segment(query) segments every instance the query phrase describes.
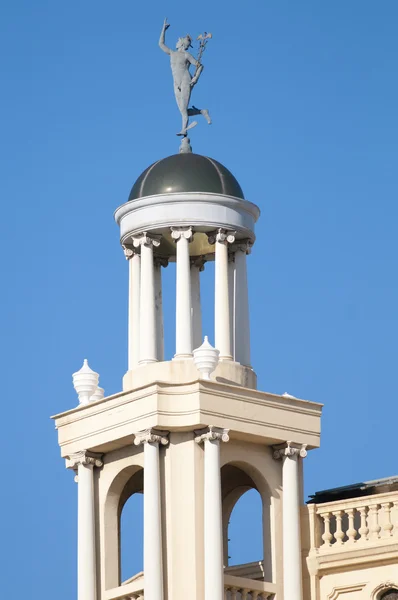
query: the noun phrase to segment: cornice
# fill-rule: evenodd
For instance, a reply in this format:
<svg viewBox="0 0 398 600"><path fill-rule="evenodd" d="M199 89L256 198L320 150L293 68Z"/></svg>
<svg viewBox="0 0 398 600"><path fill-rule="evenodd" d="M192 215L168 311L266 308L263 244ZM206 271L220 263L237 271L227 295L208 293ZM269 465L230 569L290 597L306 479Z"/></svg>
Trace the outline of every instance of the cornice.
<svg viewBox="0 0 398 600"><path fill-rule="evenodd" d="M156 410L144 413L134 418L128 419L117 425L112 425L96 430L95 434L99 435L108 431L115 430L130 424L132 425L138 422L148 420L157 416L168 417L172 416L183 417L195 416L196 415L201 416L203 420L210 421L216 417L226 420L226 418L251 425L257 425L267 427L281 432L280 437L287 437L286 432L295 433L301 435L310 435L319 439L320 435L310 430L285 426L266 421L243 418L235 416L231 417L224 414L226 413L218 413L214 411L207 411L199 408L185 411L168 411ZM93 434L91 432L84 435L77 436L60 443L61 448L74 442L77 443L91 438ZM178 427L168 427L172 431L178 429ZM235 432L232 432L230 437L235 438ZM253 436L259 439L260 436ZM193 431L195 426L191 426Z"/></svg>
<svg viewBox="0 0 398 600"><path fill-rule="evenodd" d="M234 439L245 439L268 446L272 443L276 444L286 440L294 440L311 448L319 446L319 421L321 406L316 404L309 405L306 401L294 400L294 405L286 397L266 394L245 388L214 382L205 382L196 380L190 383L176 384L157 382L132 391L122 393L61 415L56 418L56 426L59 432L59 442L63 456L83 448L99 449L106 452L108 445L117 444L137 431L149 427L174 431L185 430L197 430L209 423L219 427L228 426ZM297 416L297 420L286 414L293 411Z"/></svg>
<svg viewBox="0 0 398 600"><path fill-rule="evenodd" d="M282 425L278 425L271 422L260 420L250 419L237 416L228 416L228 418L237 421L254 425L263 425L278 430L283 431L292 431L298 433L304 434L315 435L313 431L300 428L287 427ZM217 413L214 411L208 411L201 409L200 412L202 415L206 415L210 417L215 417L226 418L225 413ZM320 434L317 436L320 437ZM283 437L287 436L280 436Z"/></svg>
<svg viewBox="0 0 398 600"><path fill-rule="evenodd" d="M199 202L212 204L216 203L222 206L229 206L238 208L248 213L257 221L260 214L260 209L252 202L235 197L221 194L201 192L185 192L181 193L173 193L148 196L138 199L128 201L117 208L114 213L115 222L119 223L127 213L141 209L148 206L156 208L157 204L177 204L182 203L186 204Z"/></svg>
<svg viewBox="0 0 398 600"><path fill-rule="evenodd" d="M57 420L77 414L76 420L83 419L95 414L108 410L107 403L118 398L128 397L119 403L112 405L116 408L130 402L151 396L155 393L162 395L182 395L193 394L199 391L211 391L212 395L219 397L226 397L230 400L243 400L249 403L273 408L283 406L284 410L312 416L320 415L324 404L297 398L288 398L284 396L243 387L214 381L195 380L179 383L163 382L159 380L143 385L132 390L122 391L87 405L80 405L61 413L51 416L51 420ZM193 388L187 391L186 387ZM255 395L249 399L249 395Z"/></svg>
<svg viewBox="0 0 398 600"><path fill-rule="evenodd" d="M325 572L338 569L340 571L345 569L351 570L355 567L367 565L375 566L379 563L384 563L394 564L398 562L398 544L397 540L385 538L377 540L373 544L370 539L365 547L348 549L342 549L341 546L333 552L318 553L311 556L311 560L315 560L318 566L318 573L326 574Z"/></svg>

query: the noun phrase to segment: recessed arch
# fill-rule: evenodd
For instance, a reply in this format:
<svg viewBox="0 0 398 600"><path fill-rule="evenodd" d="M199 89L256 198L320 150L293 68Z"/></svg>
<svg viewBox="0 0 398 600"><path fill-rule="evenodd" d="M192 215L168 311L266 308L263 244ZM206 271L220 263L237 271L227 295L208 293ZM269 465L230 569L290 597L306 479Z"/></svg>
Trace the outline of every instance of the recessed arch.
<svg viewBox="0 0 398 600"><path fill-rule="evenodd" d="M121 517L123 509L130 497L135 494L143 494L143 468L141 464L130 464L118 472L110 484L106 495L104 509L104 544L106 549L105 572L105 586L107 590L118 586L122 583L121 560ZM133 532L131 535L131 544L135 543Z"/></svg>
<svg viewBox="0 0 398 600"><path fill-rule="evenodd" d="M272 512L271 493L269 485L262 474L252 465L244 461L232 461L223 465L221 469L221 479L223 514L223 527L224 561L225 566L232 568L229 564L228 540L229 536L229 523L234 509L245 494L252 490L258 493L259 497L258 527L263 538L259 545L263 548L257 569L253 563L251 578L273 581L272 546L271 532Z"/></svg>

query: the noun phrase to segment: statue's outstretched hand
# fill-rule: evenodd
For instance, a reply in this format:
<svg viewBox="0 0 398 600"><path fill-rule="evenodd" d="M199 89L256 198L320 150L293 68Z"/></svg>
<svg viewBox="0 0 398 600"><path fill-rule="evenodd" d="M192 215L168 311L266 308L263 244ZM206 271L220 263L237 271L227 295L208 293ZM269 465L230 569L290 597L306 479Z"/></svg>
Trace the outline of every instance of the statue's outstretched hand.
<svg viewBox="0 0 398 600"><path fill-rule="evenodd" d="M170 27L170 23L167 22L167 16L164 20L163 27L164 30L166 30Z"/></svg>

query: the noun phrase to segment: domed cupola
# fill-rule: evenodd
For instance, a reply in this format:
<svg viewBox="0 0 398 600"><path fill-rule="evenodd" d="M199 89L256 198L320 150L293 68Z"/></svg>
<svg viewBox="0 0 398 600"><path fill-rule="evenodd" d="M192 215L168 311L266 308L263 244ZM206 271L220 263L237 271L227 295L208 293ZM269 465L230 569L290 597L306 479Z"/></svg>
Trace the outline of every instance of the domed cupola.
<svg viewBox="0 0 398 600"><path fill-rule="evenodd" d="M130 193L129 200L135 200L142 197L172 193L197 192L219 194L244 199L243 191L233 174L223 165L214 159L196 154L186 152L167 157L154 163L143 172L134 184Z"/></svg>
<svg viewBox="0 0 398 600"><path fill-rule="evenodd" d="M222 228L234 232L237 239L248 239L253 243L255 238L254 227L259 215L258 207L245 199L242 189L234 175L224 166L216 160L193 153L179 153L155 162L140 175L132 187L128 201L117 209L115 213L116 222L120 225L121 243L126 246L132 243L132 238L145 232L151 232L161 236L161 241L156 253L174 261L176 250L171 234L171 227L187 225L195 227L195 235L190 247L190 256L205 255L211 260L215 249L208 241L209 232Z"/></svg>

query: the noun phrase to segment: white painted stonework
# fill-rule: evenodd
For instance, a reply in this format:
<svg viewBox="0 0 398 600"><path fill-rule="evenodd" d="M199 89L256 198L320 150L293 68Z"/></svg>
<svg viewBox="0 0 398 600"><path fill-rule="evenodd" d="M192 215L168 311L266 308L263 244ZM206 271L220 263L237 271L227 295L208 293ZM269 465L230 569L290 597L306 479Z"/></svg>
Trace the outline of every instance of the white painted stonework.
<svg viewBox="0 0 398 600"><path fill-rule="evenodd" d="M118 208L115 215L129 269L128 330L128 364L121 391L105 398L97 376L86 364L73 375L77 397L70 399L72 408L54 417L62 457L77 476L78 534L78 600L351 600L381 600L384 592L398 586L398 488L350 500L303 505L303 462L308 452L319 447L322 405L287 394L273 394L257 390L257 378L251 364L247 259L255 240L254 227L260 211L254 204L232 196L198 193L156 195L131 201ZM233 508L243 493L252 488L259 492L262 502L263 559L252 564L228 565L228 525ZM120 518L125 503L133 493L144 493L144 572L121 581ZM176 262L174 350L165 361L164 328L162 270L171 262ZM215 295L210 301L215 317L214 332L202 332L201 273L209 261L214 261ZM214 335L215 348L203 340L202 334Z"/></svg>
<svg viewBox="0 0 398 600"><path fill-rule="evenodd" d="M174 193L152 196L130 201L119 207L115 213L115 219L120 228L120 235L122 243L127 243L130 237L148 231L155 231L163 233L171 227L184 225L191 226L198 230L207 232L219 228L224 228L239 232L239 237L254 239L254 226L259 216L260 211L256 205L248 201L233 197L199 192L191 193Z"/></svg>

